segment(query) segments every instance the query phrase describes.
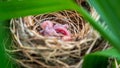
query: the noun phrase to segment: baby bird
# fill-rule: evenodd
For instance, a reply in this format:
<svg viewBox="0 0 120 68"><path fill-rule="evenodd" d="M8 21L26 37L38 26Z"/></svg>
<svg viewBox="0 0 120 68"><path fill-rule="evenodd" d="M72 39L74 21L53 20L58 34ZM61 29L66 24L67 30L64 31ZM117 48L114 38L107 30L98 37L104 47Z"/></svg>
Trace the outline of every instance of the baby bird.
<svg viewBox="0 0 120 68"><path fill-rule="evenodd" d="M39 32L41 32L44 36L58 36L58 34L53 27L53 23L50 21L45 21L40 24L40 25L43 30Z"/></svg>
<svg viewBox="0 0 120 68"><path fill-rule="evenodd" d="M42 22L40 25L42 29L40 32L45 36L52 36L57 37L61 37L62 40L66 41L70 41L71 39L71 34L68 30L68 25L66 23L65 25L59 24L53 24L52 21L47 20L47 21Z"/></svg>

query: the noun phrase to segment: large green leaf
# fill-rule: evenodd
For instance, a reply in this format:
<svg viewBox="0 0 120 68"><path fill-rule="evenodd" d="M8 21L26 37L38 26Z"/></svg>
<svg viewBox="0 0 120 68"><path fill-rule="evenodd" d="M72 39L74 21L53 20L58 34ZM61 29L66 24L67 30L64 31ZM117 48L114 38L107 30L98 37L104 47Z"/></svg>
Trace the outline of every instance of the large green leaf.
<svg viewBox="0 0 120 68"><path fill-rule="evenodd" d="M101 17L104 19L102 20L106 20L105 21L109 27L115 34L115 35L120 36L120 31L119 30L120 24L119 19L120 21L120 13L119 6L120 0L114 0L116 1L110 0L89 0L92 5L96 8L97 12L99 12Z"/></svg>
<svg viewBox="0 0 120 68"><path fill-rule="evenodd" d="M98 55L100 55L108 57L117 58L120 62L120 55L118 51L114 48L111 48L104 51L101 51L93 53L93 54Z"/></svg>
<svg viewBox="0 0 120 68"><path fill-rule="evenodd" d="M90 4L94 6L97 11L100 15L103 20L104 20L108 27L109 31L108 33L107 31L103 29L104 27L100 29L104 30L103 33L99 30L98 30L102 36L103 35L120 53L120 47L119 42L120 44L120 40L119 36L120 38L120 33L119 29L120 25L119 21L120 19L120 13L119 6L120 0L114 0L116 1L110 0L89 0L90 3L92 3Z"/></svg>
<svg viewBox="0 0 120 68"><path fill-rule="evenodd" d="M120 25L119 21L120 19L120 13L119 6L120 0L114 0L116 1L110 0L89 0L89 1L91 4L92 5L96 8L97 12L99 13L101 17L105 22L107 24L109 31L108 29L108 34L105 32L107 32L106 30L102 32L106 33L104 34L100 32L102 31L97 30L111 43L112 43L112 45L117 49L111 49L100 52L98 52L88 55L84 58L83 68L94 68L98 67L96 68L100 67L101 68L101 65L99 67L99 64L101 64L104 62L106 64L108 63L105 58L106 57L113 57L120 61L120 49L119 49L120 47L119 42L120 44L120 40L119 36L120 38L120 33L119 29ZM98 57L100 58L95 58ZM104 30L104 28L102 29ZM94 61L95 60L97 61ZM105 66L106 68L106 65Z"/></svg>
<svg viewBox="0 0 120 68"><path fill-rule="evenodd" d="M79 11L87 21L89 21L90 24L98 31L99 31L99 32L104 38L108 40L113 47L115 47L120 53L120 49L119 42L120 44L120 39L118 33L119 35L119 26L120 28L119 24L120 25L118 21L120 17L118 16L116 17L119 17L114 20L115 22L111 21L114 19L108 18L111 16L118 14L119 16L118 10L120 12L118 5L119 5L119 4L115 2L116 4L113 3L112 6L112 7L116 7L112 9L110 6L109 7L109 3L108 3L103 0L94 0L90 0L90 4L91 2L95 2L94 4L92 4L96 9L98 12L101 12L100 15L104 20L104 21L108 23L107 24L108 28L106 30L105 26L102 26L98 21L97 23L94 19L93 21L93 17L92 19L91 16L85 11L81 8L79 8L75 7L75 9ZM108 9L109 8L111 8L111 10L114 12L110 14L109 12L107 15L107 12L104 12L107 8ZM97 4L98 2L99 3L99 1L105 2L106 4L104 6L101 4ZM108 0L112 3L113 1L114 0ZM117 0L115 1L119 2L119 0ZM110 11L110 9L108 10L106 11ZM113 28L112 26L112 24L114 26ZM96 4L96 2L94 1L98 1L97 2ZM113 24L118 24L116 25ZM101 10L105 10L103 11ZM116 12L117 10L117 14ZM112 22L109 22L110 21ZM111 27L110 25L111 24Z"/></svg>
<svg viewBox="0 0 120 68"><path fill-rule="evenodd" d="M108 57L106 57L99 55L87 55L84 59L84 61L82 67L83 68L107 68L108 64L109 64L108 61Z"/></svg>
<svg viewBox="0 0 120 68"><path fill-rule="evenodd" d="M10 1L6 1L0 2L0 19L6 19L10 18L23 16L36 14L45 13L56 11L58 11L66 9L74 8L74 5L72 0L12 0Z"/></svg>
<svg viewBox="0 0 120 68"><path fill-rule="evenodd" d="M11 44L11 37L9 29L9 21L0 21L0 68L13 68L13 66L14 62L13 64L7 53L5 50L5 47L9 47Z"/></svg>
<svg viewBox="0 0 120 68"><path fill-rule="evenodd" d="M117 58L118 61L120 61L120 55L118 51L116 49L112 48L104 51L101 51L90 54L86 56L85 56L83 64L83 68L107 68L107 67L109 64L108 58ZM112 62L112 61L111 60L111 62ZM113 66L114 68L114 65Z"/></svg>

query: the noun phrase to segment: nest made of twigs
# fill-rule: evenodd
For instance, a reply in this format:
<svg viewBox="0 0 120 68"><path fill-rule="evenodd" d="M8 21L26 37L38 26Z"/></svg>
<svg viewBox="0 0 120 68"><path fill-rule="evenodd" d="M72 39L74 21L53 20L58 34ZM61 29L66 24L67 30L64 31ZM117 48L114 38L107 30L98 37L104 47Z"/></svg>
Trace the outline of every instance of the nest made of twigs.
<svg viewBox="0 0 120 68"><path fill-rule="evenodd" d="M22 18L12 19L10 25L10 29L13 36L14 42L14 46L12 46L12 51L17 57L13 59L18 63L19 63L21 67L32 68L75 68L80 66L82 57L86 54L91 53L89 52L98 50L103 47L94 46L96 47L93 49L92 49L95 44L96 46L96 42L98 42L97 38L98 39L100 38L97 32L93 30L93 28L87 23L86 22L80 14L75 11L71 11L65 10L66 11L57 12L46 14L42 14L34 16L29 16ZM67 29L71 32L72 36L72 40L68 41L66 41L59 39L56 37L47 37L40 34L39 32L41 29L40 23L47 20L52 21L56 23L63 24L68 24L69 28Z"/></svg>
<svg viewBox="0 0 120 68"><path fill-rule="evenodd" d="M65 67L69 68L69 67L73 66L73 67L77 65L77 63L79 63L83 54L85 54L87 50L96 40L98 38L96 33L95 32L90 26L77 12L73 11L62 11L62 12L46 14L41 15L24 17L25 18L13 19L11 21L11 31L13 35L14 40L16 45L14 46L13 46L16 50L19 55L19 58L17 58L17 62L21 63L22 66L30 68L46 67L50 68L57 67ZM66 41L60 40L56 38L50 37L44 37L43 35L39 34L39 30L41 30L40 25L41 22L47 20L49 20L54 21L58 23L64 24L68 24L69 25L69 29L72 34L73 41ZM85 52L82 52L83 51Z"/></svg>

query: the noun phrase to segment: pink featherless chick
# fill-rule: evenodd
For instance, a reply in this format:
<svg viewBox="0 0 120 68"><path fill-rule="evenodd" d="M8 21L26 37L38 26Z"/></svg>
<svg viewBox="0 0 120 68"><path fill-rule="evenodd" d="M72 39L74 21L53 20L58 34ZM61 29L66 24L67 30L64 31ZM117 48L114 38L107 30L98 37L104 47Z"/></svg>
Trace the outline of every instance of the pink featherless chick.
<svg viewBox="0 0 120 68"><path fill-rule="evenodd" d="M45 29L47 27L53 27L53 23L52 22L48 20L49 21L43 21L40 25L42 29Z"/></svg>
<svg viewBox="0 0 120 68"><path fill-rule="evenodd" d="M53 23L50 21L45 21L40 24L40 25L43 30L39 31L45 36L58 36L58 35L53 27Z"/></svg>
<svg viewBox="0 0 120 68"><path fill-rule="evenodd" d="M70 41L71 39L71 35L69 31L67 30L68 26L67 24L63 25L61 24L57 24L53 25L52 21L45 21L41 23L41 28L44 30L39 31L45 36L50 36L61 37L62 40L66 41ZM61 36L62 34L62 38Z"/></svg>
<svg viewBox="0 0 120 68"><path fill-rule="evenodd" d="M60 24L56 24L55 26L54 24L54 29L55 29L57 33L59 33L63 34L62 39L62 40L67 41L68 41L72 40L71 35L71 33L66 29L68 29L68 25L66 24L64 25Z"/></svg>

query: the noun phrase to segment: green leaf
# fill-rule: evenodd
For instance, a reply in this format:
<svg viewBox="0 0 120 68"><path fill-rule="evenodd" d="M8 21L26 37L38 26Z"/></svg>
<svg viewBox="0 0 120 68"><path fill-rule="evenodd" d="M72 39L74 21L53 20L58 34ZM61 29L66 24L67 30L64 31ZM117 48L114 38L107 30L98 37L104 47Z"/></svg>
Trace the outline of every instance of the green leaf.
<svg viewBox="0 0 120 68"><path fill-rule="evenodd" d="M8 56L7 52L5 50L5 46L8 47L10 46L11 42L11 37L9 27L9 21L0 21L0 68L13 68L13 64L14 64Z"/></svg>
<svg viewBox="0 0 120 68"><path fill-rule="evenodd" d="M33 15L42 13L46 13L56 11L60 11L61 10L74 8L74 4L72 0L29 0L31 1L27 0L12 0L10 1L0 2L0 19L2 20L10 18L9 19L11 18L23 16L29 15Z"/></svg>
<svg viewBox="0 0 120 68"><path fill-rule="evenodd" d="M83 66L81 67L86 68L107 68L107 67L109 63L108 62L108 58L118 58L116 59L120 61L120 55L118 51L116 49L112 48L104 51L102 51L96 52L85 56L84 59ZM113 65L114 68L114 63L112 63Z"/></svg>
<svg viewBox="0 0 120 68"><path fill-rule="evenodd" d="M97 55L87 55L84 59L84 61L82 67L83 68L107 68L108 62L108 58L103 56Z"/></svg>
<svg viewBox="0 0 120 68"><path fill-rule="evenodd" d="M89 0L90 2L100 14L103 19L104 21L105 19L105 21L111 30L118 36L120 36L120 32L119 30L120 24L119 22L120 18L120 13L119 6L120 0L114 0L116 1L110 0Z"/></svg>
<svg viewBox="0 0 120 68"><path fill-rule="evenodd" d="M83 10L83 8L80 7L80 8L76 6L75 6L75 9L78 10L78 12L83 15L84 18L85 18L86 20L89 21L89 23L98 31L99 31L99 33L106 39L110 42L111 45L114 47L120 52L120 46L119 46L119 43L120 43L120 38L119 38L118 34L115 33L119 32L119 28L118 28L120 24L117 23L116 28L114 28L115 26L114 24L116 24L116 22L114 22L112 21L112 22L109 22L106 19L104 21L111 24L112 23L114 25L114 27L110 26L107 24L108 25L108 28L107 29L105 29L105 26L102 26L99 22L96 22L93 18L91 18L91 16L85 10ZM99 12L99 11L104 12L104 11L101 11L101 10L105 10L103 8L106 8L107 9L107 8L111 8L111 10L113 10L113 14L110 14L109 16L100 13L100 15L106 17L106 18L113 15L114 13L117 14L115 13L116 11L109 6L109 4L106 2L107 8L106 8L106 6L102 6L102 9L100 4L96 4L96 3L94 3L95 5L93 5L95 7L95 6L98 6L96 8L98 8L99 10L96 9ZM103 1L104 2L104 0L95 0L95 1ZM116 18L116 21L120 20L118 18ZM90 0L91 3L93 1L94 2L94 0ZM112 4L113 0L108 0L111 1ZM116 7L116 5L112 5L112 6ZM116 8L116 10L120 8ZM114 31L118 30L117 32ZM104 13L107 14L107 12ZM112 19L109 19L111 21ZM96 2L99 3L99 2ZM119 2L118 0L117 0ZM119 11L120 12L120 10ZM98 5L99 5L99 6ZM110 10L109 10L110 11ZM117 16L118 17L118 16ZM112 28L111 27L112 27Z"/></svg>
<svg viewBox="0 0 120 68"><path fill-rule="evenodd" d="M108 31L104 30L104 26L102 29L101 26L99 30L98 27L99 29L99 25L96 29L100 32L100 34L106 38L111 44L112 46L113 44L113 48L114 46L120 53L120 47L119 44L120 40L119 36L120 38L120 33L119 29L120 25L119 21L120 19L120 11L118 5L119 7L120 0L114 0L116 1L110 0L90 0L88 1L92 4L90 5L93 5L102 18L104 20L108 27ZM92 20L90 23L96 23L94 21L92 22ZM97 27L95 26L93 25L93 27Z"/></svg>
<svg viewBox="0 0 120 68"><path fill-rule="evenodd" d="M102 55L107 57L111 57L116 58L118 58L116 59L120 61L120 55L118 51L114 48L109 49L104 51L93 53L96 55Z"/></svg>

